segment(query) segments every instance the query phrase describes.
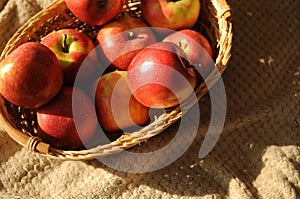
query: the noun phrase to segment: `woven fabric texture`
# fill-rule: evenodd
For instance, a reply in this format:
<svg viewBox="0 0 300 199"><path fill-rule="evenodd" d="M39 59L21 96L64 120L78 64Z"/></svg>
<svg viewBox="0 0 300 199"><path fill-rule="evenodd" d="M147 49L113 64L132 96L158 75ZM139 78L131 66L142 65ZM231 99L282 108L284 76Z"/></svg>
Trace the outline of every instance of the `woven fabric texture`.
<svg viewBox="0 0 300 199"><path fill-rule="evenodd" d="M198 159L198 153L209 124L210 106L208 94L199 102L201 113L201 118L198 133L189 149L177 160L168 166L157 171L139 174L117 171L102 164L95 160L89 161L63 161L50 159L21 147L2 130L0 134L0 198L182 198L262 198L266 199L275 198L286 198L293 199L300 198L300 106L299 100L300 92L300 44L299 13L300 1L287 0L261 1L228 1L233 13L234 36L231 61L223 76L227 97L227 113L225 125L221 136L213 150L203 159ZM0 0L0 50L2 50L10 37L26 20L51 2L51 0ZM138 151L150 151L158 148L168 142L178 127L178 121L164 133L132 149Z"/></svg>

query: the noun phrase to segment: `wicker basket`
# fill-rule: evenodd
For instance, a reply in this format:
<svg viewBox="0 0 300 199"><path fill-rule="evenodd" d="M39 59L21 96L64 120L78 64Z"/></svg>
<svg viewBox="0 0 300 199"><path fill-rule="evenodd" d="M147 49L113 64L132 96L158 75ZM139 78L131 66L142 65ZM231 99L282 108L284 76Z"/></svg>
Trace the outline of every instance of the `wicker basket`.
<svg viewBox="0 0 300 199"><path fill-rule="evenodd" d="M0 119L1 125L5 130L15 141L33 151L38 152L50 157L68 160L86 160L104 156L122 151L138 144L160 133L180 118L188 110L194 105L195 101L188 102L184 107L177 107L161 115L149 125L133 133L125 133L115 141L86 150L70 151L57 149L44 142L39 138L35 136L37 123L35 110L30 110L15 106L6 101L1 95L0 97ZM222 74L226 68L231 55L230 54L232 42L232 28L230 7L225 0L201 0L201 10L199 19L194 29L205 35L209 40L213 48L215 62L218 70L213 71L208 77L205 85L203 82L196 90L196 95L199 100L220 77L219 72ZM53 3L33 17L17 31L7 44L1 55L0 60L6 57L10 52L23 43L30 41L35 41L39 42L41 38L54 30L65 28L73 28L78 29L86 33L94 40L97 33L100 27L92 26L83 23L75 17L66 7L64 0L55 0ZM139 0L127 0L123 10L122 14L140 18Z"/></svg>

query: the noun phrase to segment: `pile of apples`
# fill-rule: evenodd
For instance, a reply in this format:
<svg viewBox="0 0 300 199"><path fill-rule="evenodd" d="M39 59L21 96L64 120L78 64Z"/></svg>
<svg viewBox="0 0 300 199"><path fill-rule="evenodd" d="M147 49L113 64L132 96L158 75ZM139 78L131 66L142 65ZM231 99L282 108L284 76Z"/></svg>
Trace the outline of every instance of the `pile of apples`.
<svg viewBox="0 0 300 199"><path fill-rule="evenodd" d="M100 27L96 39L92 40L84 33L74 29L63 29L51 32L39 42L28 42L19 46L0 62L0 93L8 101L14 105L36 110L38 125L38 136L54 147L64 149L79 149L94 136L99 124L106 133L112 133L146 125L151 122L150 109L164 109L176 106L189 97L213 68L211 47L207 39L200 33L191 29L198 20L200 9L200 0L141 0L140 8L142 12L142 18L127 17L119 15L124 6L124 0L65 0L67 7L78 19L88 24Z"/></svg>

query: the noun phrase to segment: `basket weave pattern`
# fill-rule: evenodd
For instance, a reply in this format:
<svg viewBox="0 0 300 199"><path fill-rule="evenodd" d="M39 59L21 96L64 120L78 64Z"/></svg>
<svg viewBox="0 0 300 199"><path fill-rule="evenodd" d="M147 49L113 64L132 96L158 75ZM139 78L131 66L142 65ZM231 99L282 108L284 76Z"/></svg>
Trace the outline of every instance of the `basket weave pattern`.
<svg viewBox="0 0 300 199"><path fill-rule="evenodd" d="M39 138L35 136L37 127L36 115L35 110L30 110L12 105L0 96L0 120L2 126L12 138L22 145L33 151L39 152L51 157L56 158L70 160L86 160L104 156L122 151L143 142L160 133L180 118L192 106L198 102L192 99L187 99L186 103L182 106L169 109L163 114L159 116L149 125L133 133L125 133L118 139L108 144L98 146L87 150L69 151L57 149L44 142ZM213 57L217 67L208 77L205 83L202 83L196 90L196 95L199 100L219 78L226 68L231 55L230 53L232 42L232 32L231 13L230 8L225 0L201 0L201 10L199 20L193 29L197 30L208 38L212 46L214 54ZM17 47L26 42L31 41L39 42L42 38L54 30L58 30L64 28L73 28L81 31L85 33L94 41L100 27L88 25L78 20L66 7L64 0L56 0L46 8L33 17L17 31L7 44L1 55L0 60L4 58ZM141 13L139 8L140 0L127 0L121 15L135 17L140 17Z"/></svg>

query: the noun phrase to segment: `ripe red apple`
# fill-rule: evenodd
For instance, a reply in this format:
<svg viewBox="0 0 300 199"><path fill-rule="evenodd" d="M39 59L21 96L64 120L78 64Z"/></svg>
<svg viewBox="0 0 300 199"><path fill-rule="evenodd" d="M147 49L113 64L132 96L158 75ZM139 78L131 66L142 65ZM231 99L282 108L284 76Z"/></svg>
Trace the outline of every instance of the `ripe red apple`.
<svg viewBox="0 0 300 199"><path fill-rule="evenodd" d="M182 102L192 94L197 82L197 77L195 69L191 67L189 63L186 59L186 56L182 49L176 45L170 42L158 42L145 48L137 54L130 64L128 71L128 84L134 96L139 102L148 107L157 108L166 108L174 106Z"/></svg>
<svg viewBox="0 0 300 199"><path fill-rule="evenodd" d="M156 42L156 38L153 32L142 20L130 17L123 17L113 21L105 25L98 33L97 38L97 42L102 50L104 55L113 66L115 68L121 70L126 70L130 62L137 53L143 48L151 44Z"/></svg>
<svg viewBox="0 0 300 199"><path fill-rule="evenodd" d="M75 87L63 87L58 95L50 102L37 110L37 115L38 127L39 129L38 134L43 140L51 145L51 146L62 149L76 149L80 148L94 135L97 125L97 118L94 107L89 97L81 90Z"/></svg>
<svg viewBox="0 0 300 199"><path fill-rule="evenodd" d="M78 71L84 60L86 63L83 65L85 68L81 70L80 78L84 81L84 80L89 78L90 75L94 73L96 65L95 63L96 57L94 53L90 53L95 47L93 43L89 37L85 34L76 30L72 29L63 29L56 31L52 32L44 37L41 42L43 44L52 50L56 55L60 62L63 69L64 77L64 85L73 86ZM87 64L87 59L90 63Z"/></svg>
<svg viewBox="0 0 300 199"><path fill-rule="evenodd" d="M200 33L196 31L189 29L184 29L175 32L167 36L163 41L171 42L181 47L186 54L188 59L191 63L200 73L203 78L205 78L209 73L213 69L214 65L212 58L212 49L208 40Z"/></svg>
<svg viewBox="0 0 300 199"><path fill-rule="evenodd" d="M200 10L200 0L141 0L141 5L142 15L145 20L151 26L177 30L185 28L190 28L194 26L198 18Z"/></svg>
<svg viewBox="0 0 300 199"><path fill-rule="evenodd" d="M101 126L105 131L110 132L114 132L128 128L132 128L144 125L149 122L149 109L138 102L132 95L128 87L127 78L127 71L115 71L106 74L99 78L96 89L95 98L95 103L99 122Z"/></svg>
<svg viewBox="0 0 300 199"><path fill-rule="evenodd" d="M65 2L70 11L80 20L88 24L101 26L106 23L118 15L122 10L124 4L124 0L65 0Z"/></svg>
<svg viewBox="0 0 300 199"><path fill-rule="evenodd" d="M15 105L24 107L25 108L37 108L47 103L58 93L62 86L63 82L63 75L60 63L53 52L43 45L35 42L28 42L19 46L4 59L0 63L0 92L2 96Z"/></svg>

